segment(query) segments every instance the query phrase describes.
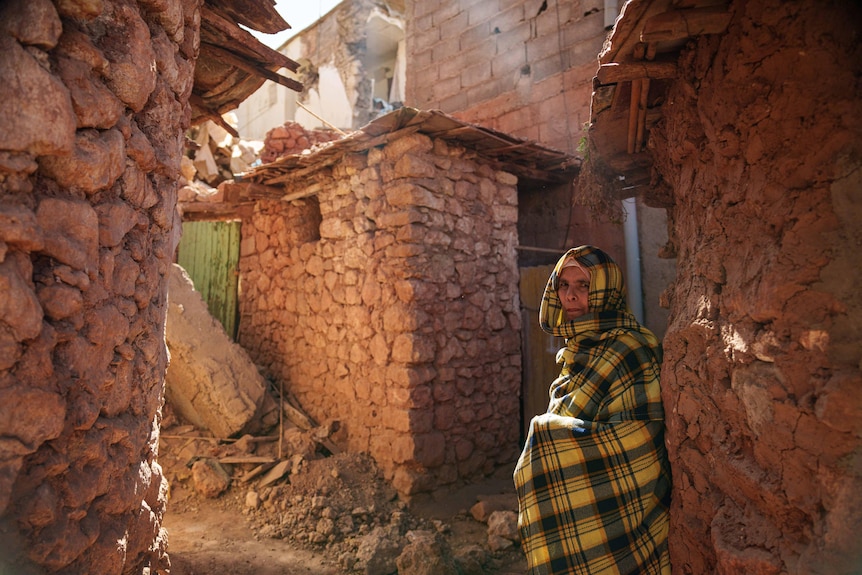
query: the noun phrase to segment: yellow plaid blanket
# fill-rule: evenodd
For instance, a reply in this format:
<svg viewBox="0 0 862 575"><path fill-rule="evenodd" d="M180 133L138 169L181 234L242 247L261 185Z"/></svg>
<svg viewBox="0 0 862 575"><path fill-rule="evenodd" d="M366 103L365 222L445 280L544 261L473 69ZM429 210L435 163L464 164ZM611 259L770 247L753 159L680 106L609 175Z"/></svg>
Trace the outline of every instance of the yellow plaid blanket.
<svg viewBox="0 0 862 575"><path fill-rule="evenodd" d="M670 574L667 544L670 475L664 443L664 427L659 382L661 351L659 340L627 311L621 271L611 258L596 248L584 246L571 250L560 259L547 284L540 312L540 323L545 331L567 339L557 358L563 365L560 377L551 384L548 413L535 417L513 476L519 499L519 530L531 574ZM564 261L573 255L591 273L588 314L571 322L567 320L557 295L557 277Z"/></svg>

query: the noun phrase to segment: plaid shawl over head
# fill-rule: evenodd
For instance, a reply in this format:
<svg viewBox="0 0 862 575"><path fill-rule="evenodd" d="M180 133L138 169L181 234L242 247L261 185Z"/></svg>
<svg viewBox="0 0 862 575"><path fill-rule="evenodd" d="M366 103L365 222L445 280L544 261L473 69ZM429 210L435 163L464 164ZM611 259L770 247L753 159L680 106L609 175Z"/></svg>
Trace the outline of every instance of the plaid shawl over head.
<svg viewBox="0 0 862 575"><path fill-rule="evenodd" d="M560 377L551 384L548 412L534 418L514 475L519 501L519 529L531 574L587 574L670 573L667 544L670 477L663 437L664 427L659 383L661 348L656 336L640 325L627 309L621 271L611 258L596 248L584 246L568 251L557 264L547 283L540 311L540 324L545 331L567 339L557 358L563 365ZM569 322L557 294L557 276L570 256L590 272L589 313Z"/></svg>

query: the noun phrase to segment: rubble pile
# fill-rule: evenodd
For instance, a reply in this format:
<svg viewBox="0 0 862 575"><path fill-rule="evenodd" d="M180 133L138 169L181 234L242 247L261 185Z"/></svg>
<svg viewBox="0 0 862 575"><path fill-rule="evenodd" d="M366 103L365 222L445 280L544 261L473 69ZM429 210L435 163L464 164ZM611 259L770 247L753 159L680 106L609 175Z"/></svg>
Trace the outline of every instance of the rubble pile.
<svg viewBox="0 0 862 575"><path fill-rule="evenodd" d="M346 573L370 575L478 574L495 572L518 559L517 534L494 526L502 522L512 525L516 517L510 501L503 503L490 497L446 521L424 517L414 511L383 478L374 461L365 454L342 452L332 453L326 446L327 426L304 430L283 419L281 435L277 429L267 436L246 435L239 439L217 439L208 432L181 421L168 403L165 409L159 456L170 485L170 509L180 511L199 505L202 499L216 500L245 519L257 539L286 539L300 547L322 553ZM473 536L462 536L466 525L472 530ZM513 539L500 545L501 533Z"/></svg>
<svg viewBox="0 0 862 575"><path fill-rule="evenodd" d="M172 359L165 382L167 387L158 455L169 484L170 509L181 512L206 500L219 502L247 521L257 539L286 539L300 547L321 553L346 573L420 575L497 573L495 566L511 564L518 551L514 493L484 497L478 502L472 501L445 522L413 511L392 486L369 455L342 451L332 438L341 426L335 419L319 424L304 412L295 398L259 375L243 350L228 340L181 267L174 265L171 271L166 339ZM465 528L472 532L472 537L463 537Z"/></svg>
<svg viewBox="0 0 862 575"><path fill-rule="evenodd" d="M284 125L273 128L266 134L263 147L260 155L262 163L268 163L284 156L299 154L319 144L339 139L344 135L335 130L319 129L308 130L298 123L288 121Z"/></svg>
<svg viewBox="0 0 862 575"><path fill-rule="evenodd" d="M263 142L238 138L229 133L226 129L211 121L192 128L188 133L187 144L190 153L183 159L183 175L189 183L197 180L213 188L224 181L233 180L235 175L249 171L254 166L260 163L260 153L264 146ZM236 121L231 114L225 114L225 121L229 124L235 125Z"/></svg>

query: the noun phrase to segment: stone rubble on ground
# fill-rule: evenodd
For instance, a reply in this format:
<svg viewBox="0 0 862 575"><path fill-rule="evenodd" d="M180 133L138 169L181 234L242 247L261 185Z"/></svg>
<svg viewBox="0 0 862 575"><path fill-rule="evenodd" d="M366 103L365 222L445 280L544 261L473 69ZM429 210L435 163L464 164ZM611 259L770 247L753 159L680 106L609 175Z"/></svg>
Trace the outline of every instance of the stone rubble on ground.
<svg viewBox="0 0 862 575"><path fill-rule="evenodd" d="M282 437L292 437L290 442L282 440L281 460L290 462L290 469L276 481L267 485L262 485L263 474L250 476L257 463L221 463L225 461L278 460L278 436L254 437L247 435L237 440L220 440L208 436L207 432L179 423L171 407L167 405L164 431L159 455L171 486L171 506L179 510L194 504L196 498L215 498L243 515L257 539L286 539L301 547L322 552L347 573L367 575L476 575L492 572L518 553L516 515L512 509L491 511L481 523L488 523L487 539L458 539L446 521L418 517L383 478L374 461L368 455L342 452L332 455L311 438L320 429L303 430L293 427L284 430ZM508 497L481 496L481 502L452 520L473 521L474 510L500 506ZM299 452L291 453L295 445Z"/></svg>

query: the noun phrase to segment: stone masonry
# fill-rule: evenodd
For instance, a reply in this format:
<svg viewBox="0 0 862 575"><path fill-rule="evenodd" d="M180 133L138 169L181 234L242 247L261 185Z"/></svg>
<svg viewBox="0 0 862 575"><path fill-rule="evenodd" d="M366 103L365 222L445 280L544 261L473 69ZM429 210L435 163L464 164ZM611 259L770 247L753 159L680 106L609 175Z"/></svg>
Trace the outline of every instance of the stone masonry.
<svg viewBox="0 0 862 575"><path fill-rule="evenodd" d="M0 8L0 274L0 573L157 573L168 568L165 534L161 527L167 487L156 458L167 355L164 340L167 274L177 241L176 190L199 34L199 2L181 0L97 1L6 0Z"/></svg>
<svg viewBox="0 0 862 575"><path fill-rule="evenodd" d="M243 222L240 268L241 314L239 340L270 379L280 380L319 424L335 420L342 423L336 439L350 450L370 453L399 492L410 494L487 472L515 458L519 434L520 330L516 253L517 233L516 177L473 160L463 148L420 134L410 134L365 152L345 155L331 167L330 184L312 197L291 202L260 200L251 219ZM292 186L290 192L300 192L309 182Z"/></svg>

